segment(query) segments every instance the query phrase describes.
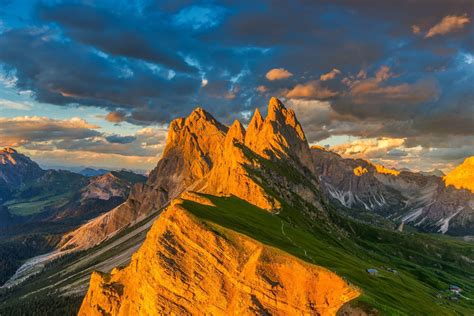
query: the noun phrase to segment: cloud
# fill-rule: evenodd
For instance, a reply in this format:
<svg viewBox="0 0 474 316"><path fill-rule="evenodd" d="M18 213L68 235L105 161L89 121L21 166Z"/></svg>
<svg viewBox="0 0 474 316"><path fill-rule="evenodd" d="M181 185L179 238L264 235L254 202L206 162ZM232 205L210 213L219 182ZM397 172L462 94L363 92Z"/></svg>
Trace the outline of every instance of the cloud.
<svg viewBox="0 0 474 316"><path fill-rule="evenodd" d="M264 93L268 91L268 88L266 86L262 85L259 86L255 89L260 93Z"/></svg>
<svg viewBox="0 0 474 316"><path fill-rule="evenodd" d="M135 136L124 136L113 134L115 135L106 136L105 138L109 143L128 144L133 142L137 139L136 138Z"/></svg>
<svg viewBox="0 0 474 316"><path fill-rule="evenodd" d="M431 27L428 31L425 37L428 38L439 35L444 35L456 31L463 29L465 25L469 23L470 19L466 13L462 15L450 15L446 16L437 24Z"/></svg>
<svg viewBox="0 0 474 316"><path fill-rule="evenodd" d="M412 29L413 34L420 34L421 30L421 28L417 25L412 25L411 29Z"/></svg>
<svg viewBox="0 0 474 316"><path fill-rule="evenodd" d="M95 130L98 126L90 124L79 118L74 118L67 120L56 120L45 117L31 116L23 116L25 117L5 118L0 118L0 134L1 146L20 146L37 142L41 142L57 140L62 140L69 141L77 139L81 139L99 136L99 132Z"/></svg>
<svg viewBox="0 0 474 316"><path fill-rule="evenodd" d="M322 87L320 81L315 80L302 84L298 84L290 90L286 92L285 97L289 98L302 99L318 99L322 100L324 99L328 99L337 95L338 93L329 89L325 87Z"/></svg>
<svg viewBox="0 0 474 316"><path fill-rule="evenodd" d="M172 106L178 104L183 105L185 110L190 109L193 105L190 96L200 89L201 79L185 74L176 74L171 79L167 72L160 72L146 64L141 62L110 58L105 58L90 48L58 39L55 33L45 29L17 29L0 34L0 61L8 71L15 73L17 78L15 85L18 90L33 90L33 95L39 102L63 105L80 104L84 106L102 107L110 110L125 109L139 111L148 107L153 107L156 113L150 118L156 121L166 122L173 116L181 113L182 108ZM142 116L145 122L149 122L150 117Z"/></svg>
<svg viewBox="0 0 474 316"><path fill-rule="evenodd" d="M286 79L292 76L293 76L293 74L287 70L283 68L276 68L272 69L266 73L266 78L271 81L278 80Z"/></svg>
<svg viewBox="0 0 474 316"><path fill-rule="evenodd" d="M325 81L333 79L339 74L341 73L341 71L335 68L334 68L329 72L321 75L320 78L321 81Z"/></svg>
<svg viewBox="0 0 474 316"><path fill-rule="evenodd" d="M85 44L94 46L109 54L120 56L135 58L159 64L178 71L189 72L195 71L194 67L189 65L172 49L167 45L160 45L160 41L151 41L146 37L144 27L139 21L134 21L130 15L120 15L112 13L113 11L106 10L88 5L78 4L60 4L53 6L48 6L40 5L37 9L37 13L43 20L56 23L62 26L65 32L72 37Z"/></svg>
<svg viewBox="0 0 474 316"><path fill-rule="evenodd" d="M420 107L429 102L436 100L439 94L438 84L435 80L426 78L418 80L412 83L401 82L400 76L392 73L390 67L386 66L382 66L374 73L373 77L367 77L365 71L362 75L355 77L346 77L342 81L347 87L340 98L333 103L334 110L342 114L349 114L361 118L379 118L406 119L411 117L419 111Z"/></svg>
<svg viewBox="0 0 474 316"><path fill-rule="evenodd" d="M331 147L331 151L332 150L344 156L348 156L368 159L385 157L383 156L387 155L391 151L398 148L404 144L405 139L395 138L373 138L371 139L359 139L352 142Z"/></svg>
<svg viewBox="0 0 474 316"><path fill-rule="evenodd" d="M25 103L16 102L4 99L0 99L0 108L12 109L17 110L31 110L31 106Z"/></svg>
<svg viewBox="0 0 474 316"><path fill-rule="evenodd" d="M157 157L153 156L126 156L118 154L110 154L98 153L87 151L72 151L57 149L48 151L20 148L21 152L24 153L30 157L35 161L46 167L51 166L63 166L67 167L84 166L91 166L109 169L120 169L124 168L132 170L150 170L156 166L157 161Z"/></svg>
<svg viewBox="0 0 474 316"><path fill-rule="evenodd" d="M162 128L144 128L138 131L133 135L128 135L106 134L98 131L98 126L91 124L80 118L74 118L63 120L57 120L44 117L34 117L27 116L23 117L5 118L0 117L0 146L8 146L21 147L28 150L45 151L66 150L71 152L78 151L107 154L113 154L127 156L151 156L155 157L162 149L165 143L167 131Z"/></svg>
<svg viewBox="0 0 474 316"><path fill-rule="evenodd" d="M119 123L124 121L126 116L127 115L123 112L119 111L110 111L105 117L106 120L113 123Z"/></svg>

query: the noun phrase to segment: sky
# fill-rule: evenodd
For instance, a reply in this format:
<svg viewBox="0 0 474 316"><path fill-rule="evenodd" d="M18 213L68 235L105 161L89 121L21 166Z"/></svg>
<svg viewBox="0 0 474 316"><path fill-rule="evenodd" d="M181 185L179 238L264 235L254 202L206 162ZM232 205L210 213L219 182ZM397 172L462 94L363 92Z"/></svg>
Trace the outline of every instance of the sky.
<svg viewBox="0 0 474 316"><path fill-rule="evenodd" d="M52 1L0 0L0 146L14 146L45 166L84 166L146 170L154 167L166 143L167 126L170 120L187 115L197 106L201 106L226 125L239 118L245 125L257 106L264 114L270 96L276 96L296 112L310 143L325 146L346 157L366 158L390 167L417 170L449 170L474 153L474 4L473 0L321 1L156 1L148 0L120 1Z"/></svg>

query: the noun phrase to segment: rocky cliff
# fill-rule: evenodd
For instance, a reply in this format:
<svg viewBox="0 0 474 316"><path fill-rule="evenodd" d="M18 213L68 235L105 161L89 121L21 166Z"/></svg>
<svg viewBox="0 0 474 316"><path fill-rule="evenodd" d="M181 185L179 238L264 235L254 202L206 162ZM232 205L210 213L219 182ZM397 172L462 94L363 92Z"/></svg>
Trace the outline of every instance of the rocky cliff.
<svg viewBox="0 0 474 316"><path fill-rule="evenodd" d="M470 191L474 194L474 156L465 159L465 161L454 169L447 175L443 178L447 186L451 185L457 189L465 189Z"/></svg>
<svg viewBox="0 0 474 316"><path fill-rule="evenodd" d="M396 226L400 223L408 223L423 231L445 233L456 235L467 235L474 234L474 195L470 191L460 189L469 185L471 177L469 173L469 159L463 164L443 179L437 176L411 172L394 170L359 159L345 159L332 152L320 147L313 147L312 150L316 176L320 179L321 185L327 196L349 211L354 217L365 218L369 216L378 216L389 219L389 223Z"/></svg>
<svg viewBox="0 0 474 316"><path fill-rule="evenodd" d="M115 209L94 220L65 236L60 244L62 249L86 249L113 235L120 230L159 210L184 191L189 190L219 195L234 195L271 212L279 211L280 203L277 199L266 192L259 182L265 181L249 175L249 169L261 169L262 160L284 161L302 172L308 172L313 167L311 153L303 131L292 110L287 110L279 100L273 98L269 101L267 118L263 119L257 110L247 130L237 121L229 128L216 121L212 116L201 108L197 108L186 118L175 119L170 124L166 146L162 156L156 167L150 174L146 183L134 187L127 201ZM312 203L318 203L315 193L300 183L295 183L296 192ZM277 183L275 190L284 195L292 186L284 179L265 179L270 183ZM271 177L272 175L262 173L261 177Z"/></svg>
<svg viewBox="0 0 474 316"><path fill-rule="evenodd" d="M213 226L199 220L191 215L177 202L162 213L148 234L145 242L137 253L133 255L131 263L123 269L115 269L109 274L93 273L90 286L78 315L154 315L161 314L172 315L227 315L231 314L254 315L335 315L338 309L346 302L358 296L359 292L334 273L324 269L304 262L283 252L266 246L254 240L218 226ZM199 200L199 204L207 202Z"/></svg>

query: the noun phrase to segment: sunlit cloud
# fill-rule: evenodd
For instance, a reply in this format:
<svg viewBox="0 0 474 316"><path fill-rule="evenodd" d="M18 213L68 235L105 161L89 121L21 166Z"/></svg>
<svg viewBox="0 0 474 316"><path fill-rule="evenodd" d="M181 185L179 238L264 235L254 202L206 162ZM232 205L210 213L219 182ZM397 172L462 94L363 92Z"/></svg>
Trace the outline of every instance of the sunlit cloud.
<svg viewBox="0 0 474 316"><path fill-rule="evenodd" d="M341 71L335 68L334 68L329 72L321 75L320 78L321 81L325 81L334 79L337 75L341 73Z"/></svg>
<svg viewBox="0 0 474 316"><path fill-rule="evenodd" d="M283 68L274 68L267 72L266 77L267 79L271 81L278 80L286 79L292 76L293 76L293 74L287 70Z"/></svg>
<svg viewBox="0 0 474 316"><path fill-rule="evenodd" d="M466 24L470 23L470 19L467 14L462 15L449 15L444 17L440 22L429 29L425 37L428 38L439 35L444 35L456 31L463 29Z"/></svg>
<svg viewBox="0 0 474 316"><path fill-rule="evenodd" d="M124 121L126 116L126 114L122 112L118 111L111 111L113 112L109 112L105 117L106 120L113 123L119 123Z"/></svg>
<svg viewBox="0 0 474 316"><path fill-rule="evenodd" d="M284 96L288 98L303 99L317 99L322 100L330 98L336 96L338 93L327 88L322 86L320 81L314 80L316 81L312 81L302 84L298 84L287 92Z"/></svg>

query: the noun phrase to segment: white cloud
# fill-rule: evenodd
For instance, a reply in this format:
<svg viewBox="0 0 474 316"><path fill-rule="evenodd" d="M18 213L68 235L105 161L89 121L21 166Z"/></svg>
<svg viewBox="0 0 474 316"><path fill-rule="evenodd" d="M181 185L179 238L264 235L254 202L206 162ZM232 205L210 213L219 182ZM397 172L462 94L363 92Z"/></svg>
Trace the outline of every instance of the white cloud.
<svg viewBox="0 0 474 316"><path fill-rule="evenodd" d="M12 109L17 110L31 110L31 106L29 104L17 102L12 101L4 99L0 99L0 108Z"/></svg>

